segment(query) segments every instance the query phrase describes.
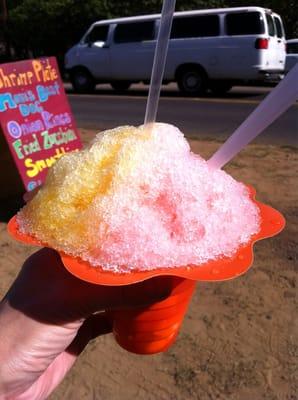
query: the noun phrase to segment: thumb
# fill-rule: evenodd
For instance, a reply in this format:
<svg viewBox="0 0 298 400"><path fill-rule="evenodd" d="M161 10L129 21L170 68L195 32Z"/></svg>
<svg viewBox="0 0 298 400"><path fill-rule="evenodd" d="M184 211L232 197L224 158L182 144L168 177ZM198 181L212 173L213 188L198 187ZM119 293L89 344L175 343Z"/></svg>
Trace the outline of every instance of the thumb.
<svg viewBox="0 0 298 400"><path fill-rule="evenodd" d="M19 400L38 399L46 399L60 383L71 368L79 355L84 349L90 340L91 340L98 336L111 332L111 325L104 312L91 316L84 321L72 343L68 347L66 350L60 353L39 377L27 390L17 397Z"/></svg>

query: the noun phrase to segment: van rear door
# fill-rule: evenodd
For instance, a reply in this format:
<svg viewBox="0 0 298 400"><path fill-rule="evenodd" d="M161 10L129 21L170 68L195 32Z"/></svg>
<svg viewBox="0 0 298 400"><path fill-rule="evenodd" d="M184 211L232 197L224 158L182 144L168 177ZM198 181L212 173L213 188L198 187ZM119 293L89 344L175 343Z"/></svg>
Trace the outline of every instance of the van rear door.
<svg viewBox="0 0 298 400"><path fill-rule="evenodd" d="M284 69L285 65L286 53L286 43L284 30L282 21L279 15L273 13L273 18L275 26L275 29L277 41L276 45L277 57L279 68L280 68Z"/></svg>
<svg viewBox="0 0 298 400"><path fill-rule="evenodd" d="M269 38L266 67L265 67L267 71L280 71L280 72L284 70L285 58L285 49L284 40L280 32L278 38L277 27L278 20L274 21L273 13L266 12L265 14L267 25L266 23L267 27Z"/></svg>

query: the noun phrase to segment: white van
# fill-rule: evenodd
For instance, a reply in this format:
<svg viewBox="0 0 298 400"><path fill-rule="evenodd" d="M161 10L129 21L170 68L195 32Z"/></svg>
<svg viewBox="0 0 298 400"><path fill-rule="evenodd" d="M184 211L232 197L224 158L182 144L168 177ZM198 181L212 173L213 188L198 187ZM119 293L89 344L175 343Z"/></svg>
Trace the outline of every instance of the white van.
<svg viewBox="0 0 298 400"><path fill-rule="evenodd" d="M176 81L181 92L185 94L203 94L208 88L215 92L225 92L237 83L252 82L256 81L263 82L269 79L278 77L283 73L285 64L285 34L280 16L270 10L259 7L240 7L236 8L215 9L183 12L176 12L174 16L164 77L164 83ZM80 42L69 50L65 58L65 65L75 91L80 92L92 91L97 83L109 83L117 90L126 90L134 82L149 82L150 78L158 30L160 22L160 14L105 20L94 23L88 30Z"/></svg>

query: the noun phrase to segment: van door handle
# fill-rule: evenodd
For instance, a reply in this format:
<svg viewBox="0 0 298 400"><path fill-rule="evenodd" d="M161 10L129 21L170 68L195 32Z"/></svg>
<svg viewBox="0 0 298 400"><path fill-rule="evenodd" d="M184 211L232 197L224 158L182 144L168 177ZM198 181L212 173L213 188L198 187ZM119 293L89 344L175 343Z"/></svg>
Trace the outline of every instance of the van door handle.
<svg viewBox="0 0 298 400"><path fill-rule="evenodd" d="M283 41L280 39L278 39L278 43L281 43Z"/></svg>

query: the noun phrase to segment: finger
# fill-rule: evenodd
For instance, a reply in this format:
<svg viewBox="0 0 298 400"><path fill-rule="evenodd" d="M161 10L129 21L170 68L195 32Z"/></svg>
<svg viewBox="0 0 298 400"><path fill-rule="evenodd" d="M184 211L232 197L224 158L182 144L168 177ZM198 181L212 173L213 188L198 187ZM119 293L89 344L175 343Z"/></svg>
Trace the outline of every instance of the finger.
<svg viewBox="0 0 298 400"><path fill-rule="evenodd" d="M111 309L144 307L161 301L168 297L171 292L173 284L173 277L164 277L152 278L142 282L134 284L122 286L102 286L96 285L92 287L88 285L89 290L85 298L88 302L88 310L93 309L92 313L102 310L111 310Z"/></svg>
<svg viewBox="0 0 298 400"><path fill-rule="evenodd" d="M112 331L112 324L110 320L105 312L100 312L100 313L93 315L86 319L80 328L76 336L73 341L66 350L68 352L77 356L81 353L89 342L99 336L113 332Z"/></svg>
<svg viewBox="0 0 298 400"><path fill-rule="evenodd" d="M118 305L119 306L127 308L136 307L142 307L150 305L154 303L162 301L168 297L172 289L173 277L167 276L158 277L149 279L139 283L132 285L127 285L122 287L122 297Z"/></svg>
<svg viewBox="0 0 298 400"><path fill-rule="evenodd" d="M145 306L163 300L170 294L175 278L168 276L157 277L135 284L124 286L106 286L93 284L80 280L69 273L64 267L58 253L48 248L44 248L33 255L26 261L19 275L9 291L7 297L11 305L32 318L42 322L51 323L64 323L71 321L88 318L91 314L108 309L139 307Z"/></svg>

